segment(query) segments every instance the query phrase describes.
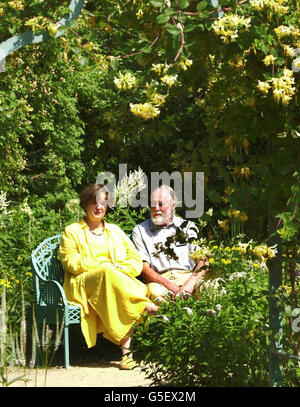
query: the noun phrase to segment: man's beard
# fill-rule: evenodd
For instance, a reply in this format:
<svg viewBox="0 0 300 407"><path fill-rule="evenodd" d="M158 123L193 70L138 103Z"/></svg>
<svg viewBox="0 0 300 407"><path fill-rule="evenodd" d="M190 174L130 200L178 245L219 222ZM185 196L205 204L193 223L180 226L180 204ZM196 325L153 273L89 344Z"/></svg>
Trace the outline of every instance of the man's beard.
<svg viewBox="0 0 300 407"><path fill-rule="evenodd" d="M158 226L166 225L171 219L172 221L173 214L171 208L167 211L167 212L163 214L160 212L155 214L151 214L151 219L154 224Z"/></svg>

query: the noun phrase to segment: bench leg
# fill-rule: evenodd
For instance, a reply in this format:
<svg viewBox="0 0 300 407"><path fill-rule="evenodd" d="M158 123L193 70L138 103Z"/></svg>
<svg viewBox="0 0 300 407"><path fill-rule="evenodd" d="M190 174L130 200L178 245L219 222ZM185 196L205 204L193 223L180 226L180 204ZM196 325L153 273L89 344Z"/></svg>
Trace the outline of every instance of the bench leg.
<svg viewBox="0 0 300 407"><path fill-rule="evenodd" d="M64 329L64 346L65 364L65 368L69 368L70 367L69 360L69 326L65 326Z"/></svg>
<svg viewBox="0 0 300 407"><path fill-rule="evenodd" d="M42 329L41 324L37 323L36 326L37 328L35 333L33 334L38 336L38 338L36 338L36 342L35 351L36 352L35 359L35 367L39 367L42 365L41 354L41 347L42 346L38 345L38 340L41 344L42 333Z"/></svg>

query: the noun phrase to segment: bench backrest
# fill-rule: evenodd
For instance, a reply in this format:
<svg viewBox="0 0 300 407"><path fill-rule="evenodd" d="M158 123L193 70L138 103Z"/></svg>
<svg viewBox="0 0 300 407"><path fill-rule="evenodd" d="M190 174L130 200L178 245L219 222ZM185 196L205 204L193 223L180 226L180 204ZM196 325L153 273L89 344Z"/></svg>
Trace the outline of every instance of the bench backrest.
<svg viewBox="0 0 300 407"><path fill-rule="evenodd" d="M49 304L56 302L56 298L53 297L58 290L51 289L51 285L42 283L53 279L63 285L64 274L61 262L58 258L57 252L60 242L61 235L57 235L46 239L35 249L31 256L31 259L34 273L33 273L35 297L37 305L42 303Z"/></svg>

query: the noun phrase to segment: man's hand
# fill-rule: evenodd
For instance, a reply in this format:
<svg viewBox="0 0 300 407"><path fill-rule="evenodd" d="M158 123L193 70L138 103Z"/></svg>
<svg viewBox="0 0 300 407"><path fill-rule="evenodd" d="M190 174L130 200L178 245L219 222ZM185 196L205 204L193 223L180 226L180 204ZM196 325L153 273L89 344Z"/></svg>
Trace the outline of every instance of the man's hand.
<svg viewBox="0 0 300 407"><path fill-rule="evenodd" d="M166 279L166 281L163 285L176 296L182 288L178 286L170 281Z"/></svg>
<svg viewBox="0 0 300 407"><path fill-rule="evenodd" d="M196 272L198 273L196 274L201 274L201 277L204 276L209 267L209 262L207 257L203 260L199 261L193 271ZM203 271L197 271L200 270L203 266L206 266L201 270Z"/></svg>
<svg viewBox="0 0 300 407"><path fill-rule="evenodd" d="M174 283L164 277L152 269L147 262L143 262L143 268L142 275L146 280L150 282L154 282L162 285L168 290L172 292L175 296L182 289Z"/></svg>

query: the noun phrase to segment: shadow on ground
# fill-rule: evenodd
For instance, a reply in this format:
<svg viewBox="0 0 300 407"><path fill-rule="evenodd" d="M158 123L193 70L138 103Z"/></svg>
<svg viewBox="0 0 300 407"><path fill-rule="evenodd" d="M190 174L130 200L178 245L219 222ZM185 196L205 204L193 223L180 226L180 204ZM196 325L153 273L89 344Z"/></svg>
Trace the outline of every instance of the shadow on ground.
<svg viewBox="0 0 300 407"><path fill-rule="evenodd" d="M101 366L106 367L118 366L121 358L121 351L120 347L108 341L99 334L97 337L97 341L96 346L88 349L82 334L80 325L71 325L69 328L69 350L70 366L91 367ZM52 366L64 366L64 349L63 345L60 345L54 357L52 364Z"/></svg>

